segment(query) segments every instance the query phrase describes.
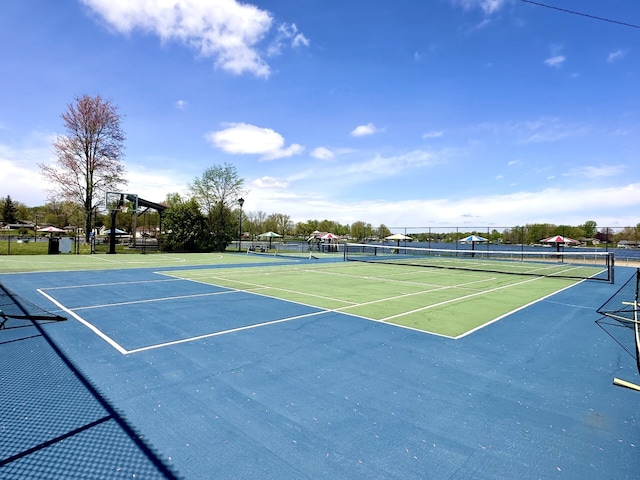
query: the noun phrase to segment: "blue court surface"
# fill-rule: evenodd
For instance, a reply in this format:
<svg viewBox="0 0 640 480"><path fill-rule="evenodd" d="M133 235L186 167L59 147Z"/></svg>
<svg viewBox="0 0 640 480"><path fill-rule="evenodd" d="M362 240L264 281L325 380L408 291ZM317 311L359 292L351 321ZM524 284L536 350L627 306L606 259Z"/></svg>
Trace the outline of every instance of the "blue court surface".
<svg viewBox="0 0 640 480"><path fill-rule="evenodd" d="M518 311L460 339L456 340L264 296L171 277L171 268L0 275L0 282L27 300L68 317L68 321L21 325L13 323L0 332L0 478L85 478L302 479L640 479L640 393L612 385L614 376L639 384L630 334L624 329L605 331L594 322L600 318L596 311L635 270L618 267L616 284L585 281Z"/></svg>

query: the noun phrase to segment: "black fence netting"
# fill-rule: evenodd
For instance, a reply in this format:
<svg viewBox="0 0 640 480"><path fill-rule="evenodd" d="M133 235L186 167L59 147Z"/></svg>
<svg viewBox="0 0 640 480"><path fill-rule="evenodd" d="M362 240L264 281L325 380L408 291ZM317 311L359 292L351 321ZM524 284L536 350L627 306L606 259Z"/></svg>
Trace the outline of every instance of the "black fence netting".
<svg viewBox="0 0 640 480"><path fill-rule="evenodd" d="M42 322L34 320L4 326L0 333L0 447L0 479L50 478L83 479L125 478L168 479L178 478L159 456L106 400L72 363L48 335ZM4 292L3 309L13 312L30 313L19 297L2 287Z"/></svg>

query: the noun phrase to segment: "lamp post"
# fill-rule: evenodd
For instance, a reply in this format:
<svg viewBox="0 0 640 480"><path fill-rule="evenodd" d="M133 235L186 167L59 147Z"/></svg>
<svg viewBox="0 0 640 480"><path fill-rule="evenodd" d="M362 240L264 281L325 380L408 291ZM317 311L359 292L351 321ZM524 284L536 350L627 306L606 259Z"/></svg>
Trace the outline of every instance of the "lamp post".
<svg viewBox="0 0 640 480"><path fill-rule="evenodd" d="M239 226L239 231L238 248L238 252L241 252L242 229L242 208L244 203L244 199L239 197L238 202L238 203L240 207Z"/></svg>

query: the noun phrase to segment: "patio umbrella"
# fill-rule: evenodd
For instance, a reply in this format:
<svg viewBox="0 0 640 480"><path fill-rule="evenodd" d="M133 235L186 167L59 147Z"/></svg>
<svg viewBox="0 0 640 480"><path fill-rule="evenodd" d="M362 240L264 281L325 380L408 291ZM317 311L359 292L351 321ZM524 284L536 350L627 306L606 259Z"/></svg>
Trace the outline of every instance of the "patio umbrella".
<svg viewBox="0 0 640 480"><path fill-rule="evenodd" d="M328 242L327 251L332 252L337 252L338 247L337 244L334 244L334 239L337 243L338 236L332 233L326 233L320 237L320 239L326 242Z"/></svg>
<svg viewBox="0 0 640 480"><path fill-rule="evenodd" d="M281 235L271 231L269 231L259 235L257 236L262 237L268 237L269 239L269 248L271 248L271 243L273 238L281 237Z"/></svg>
<svg viewBox="0 0 640 480"><path fill-rule="evenodd" d="M561 235L554 235L556 236L549 237L545 239L541 240L541 243L555 244L556 246L557 251L559 251L560 247L560 245L563 245L569 243L579 243L579 242L575 240L568 237L565 237Z"/></svg>
<svg viewBox="0 0 640 480"><path fill-rule="evenodd" d="M469 236L464 238L459 241L462 242L470 242L472 245L472 250L476 249L475 248L475 243L478 242L486 242L487 240L488 239L475 235L471 235Z"/></svg>
<svg viewBox="0 0 640 480"><path fill-rule="evenodd" d="M412 240L412 237L399 233L391 235L385 237L385 240L396 240L398 245L399 247L401 239L402 240Z"/></svg>
<svg viewBox="0 0 640 480"><path fill-rule="evenodd" d="M51 237L53 233L63 233L66 231L65 230L52 226L51 226L43 228L39 229L38 228L38 232L43 232L50 233L50 235Z"/></svg>

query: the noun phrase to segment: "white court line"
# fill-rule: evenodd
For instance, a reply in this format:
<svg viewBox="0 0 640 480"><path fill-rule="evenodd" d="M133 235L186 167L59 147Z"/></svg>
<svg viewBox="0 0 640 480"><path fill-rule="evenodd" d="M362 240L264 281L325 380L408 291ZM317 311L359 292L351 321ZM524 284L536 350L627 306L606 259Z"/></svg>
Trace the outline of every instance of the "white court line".
<svg viewBox="0 0 640 480"><path fill-rule="evenodd" d="M63 305L55 299L41 289L37 289L38 292L57 306L62 310L77 320L91 330L97 335L122 354L128 354L127 350L117 343L112 338L105 334L100 330L92 324L88 322L74 312Z"/></svg>
<svg viewBox="0 0 640 480"><path fill-rule="evenodd" d="M237 332L276 324L309 317L326 314L329 311L319 311L281 319L256 324L248 325L218 332L191 337L184 339L157 344L126 351L127 354L136 353L143 351L194 341L212 337L224 335Z"/></svg>
<svg viewBox="0 0 640 480"><path fill-rule="evenodd" d="M177 277L173 278L163 279L154 280L138 281L114 282L104 283L88 284L72 285L53 287L47 287L46 290L59 290L80 288L95 287L109 286L116 285L129 285L133 284L137 285L151 283L171 282L180 280L184 280Z"/></svg>
<svg viewBox="0 0 640 480"><path fill-rule="evenodd" d="M237 279L241 276L246 276L251 274L246 274L237 275L232 278L207 275L201 275L200 278L235 282L239 284L263 290L272 290L295 294L306 297L328 300L340 303L347 304L343 307L337 307L331 311L339 312L351 308L357 308L361 306L412 296L443 290L454 288L464 288L469 285L495 280L495 277L476 280L454 285L444 286L427 283L404 281L392 279L387 279L383 277L363 277L337 273L333 273L333 275L372 280L379 281L386 281L390 283L397 283L405 285L432 286L435 288L379 299L368 302L360 303L304 292L248 282ZM197 276L194 281L207 284L201 280L196 280ZM309 270L310 273L316 273L316 270ZM211 285L221 285L208 283ZM300 270L307 272L307 270Z"/></svg>
<svg viewBox="0 0 640 480"><path fill-rule="evenodd" d="M210 333L173 341L156 344L129 350L126 349L106 334L92 324L45 292L43 288L36 290L60 309L74 318L89 329L119 352L124 355L185 343L198 340L261 327L324 314L332 312L328 310L322 310L318 311L257 324L253 324L217 332ZM192 295L177 297L164 298L158 300L168 300L176 298L184 298L198 296L213 295L211 294L203 294L201 295ZM242 290L233 290L225 292L218 292L214 294L231 293L249 293ZM146 300L148 301L130 302L126 303L142 303L154 300ZM97 308L95 307L80 307L83 308Z"/></svg>
<svg viewBox="0 0 640 480"><path fill-rule="evenodd" d="M150 265L153 267L157 267L157 258L147 257L149 260L123 260L120 258L115 258L113 259L94 254L88 255L84 254L79 256L81 257L93 260L98 260L107 263L130 264ZM168 262L168 266L172 266L176 263L182 263L186 262L186 258L182 257L163 257L161 260ZM220 255L209 257L212 259L220 259L224 257L221 253Z"/></svg>
<svg viewBox="0 0 640 480"><path fill-rule="evenodd" d="M548 298L559 293L576 285L574 284L565 287L557 291L549 293L549 294L541 298L535 300L525 305L523 305L504 314L499 316L492 320L476 327L462 334L452 338L456 339L460 339L465 337L498 321L504 318L539 302L543 301ZM581 281L577 283L581 283Z"/></svg>
<svg viewBox="0 0 640 480"><path fill-rule="evenodd" d="M330 297L318 295L292 290L275 287L267 285L259 284L238 280L233 278L214 276L202 276L199 278L226 281L232 281L239 284L254 288L258 288L262 290L274 290L315 298L337 302L354 306L360 305L356 303L344 300L340 300ZM243 292L258 295L260 295L252 291L238 289L231 287L211 283L195 278L192 281L204 284L217 286L223 288L228 288L238 292ZM291 301L289 300L281 299L277 297L266 295L262 295L266 297L275 298L284 301ZM313 305L309 305L318 308L323 308ZM171 274L165 273L167 275ZM187 278L186 280L191 280Z"/></svg>
<svg viewBox="0 0 640 480"><path fill-rule="evenodd" d="M407 312L402 313L381 319L376 319L360 315L347 312L347 309L354 308L372 303L376 303L392 299L397 297L387 297L389 298L363 303L354 303L340 307L325 309L326 312L332 312L346 315L399 328L407 329L425 334L456 340L487 326L525 307L519 307L511 311L481 325L461 335L455 337L399 324L388 323L389 320L450 303L508 288L514 286L544 279L545 277L535 277L512 284L506 285L492 289L478 292L423 307ZM482 283L486 280L476 280L471 282L438 288L430 291L437 291L448 288L466 288L463 286L475 283ZM574 283L560 290L551 293L543 298L535 300L525 306L532 305L574 285ZM282 289L261 285L256 285L236 280L232 280L238 283L243 283L261 288L266 290L271 289L285 291L289 291ZM302 302L290 300L283 300L290 302L315 308L321 308L316 305L308 304ZM272 296L254 292L246 292L255 295L264 296L268 298L275 298ZM208 283L201 280L193 279L197 283ZM170 276L171 274L164 272L156 272L160 274ZM223 277L207 277L210 278L226 280ZM410 294L403 294L398 297L412 295ZM418 293L428 293L429 291L423 291ZM312 294L305 294L309 296L314 297ZM293 292L299 294L304 292ZM200 277L205 278L204 274Z"/></svg>
<svg viewBox="0 0 640 480"><path fill-rule="evenodd" d="M118 306L140 304L182 299L202 297L220 295L241 292L238 290L228 290L226 291L184 295L168 297L163 297L151 299L139 300L97 305L74 307L74 310L85 310Z"/></svg>
<svg viewBox="0 0 640 480"><path fill-rule="evenodd" d="M342 311L351 308L357 308L361 306L364 306L407 297L412 296L426 294L451 289L456 289L460 288L465 289L470 285L479 283L483 283L488 280L477 280L475 281L467 282L460 284L445 286L439 286L435 288L409 293L402 294L361 303L349 306L341 307L336 308L336 311ZM489 280L496 280L494 278ZM380 321L387 321L384 319Z"/></svg>
<svg viewBox="0 0 640 480"><path fill-rule="evenodd" d="M381 321L388 321L400 317L426 310L447 304L474 297L483 295L512 287L539 280L544 277L535 277L537 278L529 279L515 283L498 287L491 289L470 294L440 302L399 314L398 314L381 319Z"/></svg>

